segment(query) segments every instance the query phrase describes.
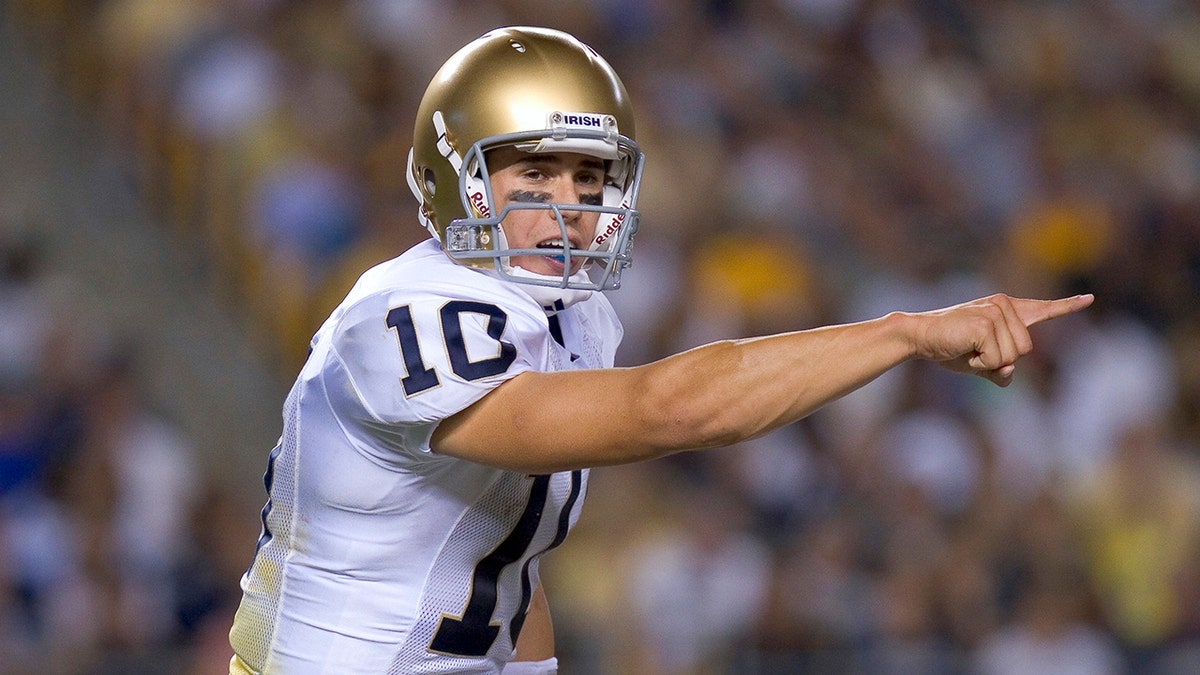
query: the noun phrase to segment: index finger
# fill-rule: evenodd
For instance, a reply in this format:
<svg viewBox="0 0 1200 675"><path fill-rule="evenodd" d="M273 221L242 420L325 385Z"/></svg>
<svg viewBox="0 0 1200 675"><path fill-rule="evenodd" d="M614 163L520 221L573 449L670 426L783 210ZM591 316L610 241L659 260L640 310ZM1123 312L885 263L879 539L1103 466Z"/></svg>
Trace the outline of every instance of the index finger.
<svg viewBox="0 0 1200 675"><path fill-rule="evenodd" d="M1017 298L1012 299L1013 305L1019 317L1026 327L1051 319L1059 317L1085 309L1093 303L1094 295L1089 293L1070 297L1052 300L1023 299Z"/></svg>

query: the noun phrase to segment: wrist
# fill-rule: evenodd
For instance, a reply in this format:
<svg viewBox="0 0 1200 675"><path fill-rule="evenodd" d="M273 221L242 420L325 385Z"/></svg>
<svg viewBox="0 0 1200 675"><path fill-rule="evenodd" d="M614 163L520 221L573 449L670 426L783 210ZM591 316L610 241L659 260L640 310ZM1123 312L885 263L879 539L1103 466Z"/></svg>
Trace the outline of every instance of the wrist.
<svg viewBox="0 0 1200 675"><path fill-rule="evenodd" d="M908 361L920 357L919 342L920 320L918 315L908 312L896 311L888 314L881 318L886 339L890 342L895 344L900 355L900 361Z"/></svg>

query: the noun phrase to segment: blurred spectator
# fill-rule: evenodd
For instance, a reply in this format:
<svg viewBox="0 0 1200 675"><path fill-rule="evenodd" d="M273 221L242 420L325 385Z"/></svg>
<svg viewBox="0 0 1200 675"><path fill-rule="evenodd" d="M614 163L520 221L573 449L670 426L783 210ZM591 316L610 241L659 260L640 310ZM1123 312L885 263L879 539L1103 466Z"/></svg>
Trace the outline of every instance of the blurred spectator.
<svg viewBox="0 0 1200 675"><path fill-rule="evenodd" d="M146 406L136 370L135 352L120 350L101 363L94 379L87 381L83 433L57 479L52 495L69 514L70 542L78 542L78 549L68 551L70 583L63 585L72 592L66 597L52 595L47 606L53 621L44 627L46 644L67 633L73 638L55 649L70 647L75 659L86 656L115 664L151 664L182 637L175 612L178 598L174 575L185 550L187 520L194 504L196 466L193 452L177 429Z"/></svg>
<svg viewBox="0 0 1200 675"><path fill-rule="evenodd" d="M50 285L43 272L41 245L33 233L20 224L0 219L0 499L39 482L51 463L63 452L73 430L72 415L67 402L60 397L65 392L55 391L46 368L51 359L64 357L48 353L52 335L58 326Z"/></svg>
<svg viewBox="0 0 1200 675"><path fill-rule="evenodd" d="M880 603L878 637L872 640L873 645L863 649L865 656L861 666L865 672L882 672L898 674L943 673L955 672L961 669L961 658L939 632L937 608L934 595L930 587L934 582L930 575L918 573L914 570L894 570L882 578L879 585Z"/></svg>
<svg viewBox="0 0 1200 675"><path fill-rule="evenodd" d="M639 671L681 675L709 670L728 671L738 650L744 643L766 597L769 559L766 548L747 531L743 509L718 492L688 485L677 497L684 507L670 506L669 528L632 549L629 562L628 605L633 613L633 622L641 647L632 655Z"/></svg>
<svg viewBox="0 0 1200 675"><path fill-rule="evenodd" d="M1180 584L1188 574L1187 566L1195 563L1194 551L1200 540L1200 502L1194 489L1200 474L1194 458L1182 456L1168 443L1160 418L1152 415L1128 421L1120 428L1111 457L1081 489L1076 506L1090 575L1104 620L1131 655L1131 663L1137 669L1152 667L1156 658L1183 632L1184 618L1190 610L1181 605Z"/></svg>
<svg viewBox="0 0 1200 675"><path fill-rule="evenodd" d="M1034 578L1023 595L1015 620L989 637L975 655L973 672L983 675L1119 675L1127 671L1115 641L1101 630L1083 620L1086 592L1080 579L1068 577Z"/></svg>
<svg viewBox="0 0 1200 675"><path fill-rule="evenodd" d="M862 666L858 651L877 629L881 594L878 584L868 568L861 539L865 536L860 524L848 510L815 523L800 536L795 537L775 558L769 585L755 626L752 647L747 663L749 672L777 673L798 672L851 672Z"/></svg>
<svg viewBox="0 0 1200 675"><path fill-rule="evenodd" d="M1108 311L1102 306L1085 329L1074 336L1069 349L1064 349L1058 358L1054 413L1060 438L1056 445L1062 452L1058 467L1069 481L1088 480L1094 472L1107 463L1127 429L1145 420L1163 418L1171 408L1176 384L1171 356L1161 336L1157 336L1142 322L1124 312Z"/></svg>
<svg viewBox="0 0 1200 675"><path fill-rule="evenodd" d="M960 393L960 385L969 384L927 364L918 363L906 373L910 376L903 386L898 410L876 433L878 448L873 450L874 458L895 483L911 486L920 491L938 512L947 516L959 514L973 501L983 482L984 464L993 451L978 425L960 405L964 397Z"/></svg>

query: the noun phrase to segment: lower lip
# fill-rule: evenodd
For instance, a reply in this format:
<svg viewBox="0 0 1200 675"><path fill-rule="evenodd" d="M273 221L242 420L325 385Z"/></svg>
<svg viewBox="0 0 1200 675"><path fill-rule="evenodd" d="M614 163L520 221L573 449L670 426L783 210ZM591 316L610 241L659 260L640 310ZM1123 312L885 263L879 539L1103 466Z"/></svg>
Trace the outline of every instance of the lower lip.
<svg viewBox="0 0 1200 675"><path fill-rule="evenodd" d="M553 269L555 273L561 273L566 265L566 256L560 255L542 256L542 259ZM571 256L571 271L575 272L582 267L584 259L578 256Z"/></svg>

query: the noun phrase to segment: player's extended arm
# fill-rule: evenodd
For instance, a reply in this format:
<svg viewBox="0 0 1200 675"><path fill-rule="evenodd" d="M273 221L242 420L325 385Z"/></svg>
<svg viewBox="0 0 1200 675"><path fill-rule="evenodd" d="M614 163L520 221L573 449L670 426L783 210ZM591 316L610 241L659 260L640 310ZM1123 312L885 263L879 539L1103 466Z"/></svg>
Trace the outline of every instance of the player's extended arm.
<svg viewBox="0 0 1200 675"><path fill-rule="evenodd" d="M937 361L956 371L980 374L1004 387L1011 379L1017 359L1032 349L1028 326L1083 309L1093 302L1090 295L1053 300L1019 299L1000 294L941 310L919 313L893 313L879 319L749 339L715 342L639 367L545 373L527 372L513 378L465 410L442 422L431 441L437 452L508 469L537 473L641 461L680 451L721 446L751 438L801 418L825 404L861 386L904 361L919 358Z"/></svg>

